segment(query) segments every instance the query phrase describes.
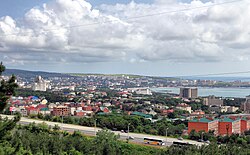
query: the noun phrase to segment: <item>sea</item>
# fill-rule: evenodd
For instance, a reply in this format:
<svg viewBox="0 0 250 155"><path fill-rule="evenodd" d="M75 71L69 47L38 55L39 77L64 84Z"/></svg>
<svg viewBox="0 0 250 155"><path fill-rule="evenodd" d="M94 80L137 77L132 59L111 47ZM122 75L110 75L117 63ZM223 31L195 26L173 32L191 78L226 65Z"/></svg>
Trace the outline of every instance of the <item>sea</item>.
<svg viewBox="0 0 250 155"><path fill-rule="evenodd" d="M250 95L250 88L243 87L231 88L233 87L227 88L223 88L205 87L198 87L198 96L202 96L201 97L205 96L214 95L214 96L228 98L226 97L239 98L244 98L249 95ZM180 90L180 88L178 87L160 87L156 88L150 88L152 92L168 93L179 94Z"/></svg>

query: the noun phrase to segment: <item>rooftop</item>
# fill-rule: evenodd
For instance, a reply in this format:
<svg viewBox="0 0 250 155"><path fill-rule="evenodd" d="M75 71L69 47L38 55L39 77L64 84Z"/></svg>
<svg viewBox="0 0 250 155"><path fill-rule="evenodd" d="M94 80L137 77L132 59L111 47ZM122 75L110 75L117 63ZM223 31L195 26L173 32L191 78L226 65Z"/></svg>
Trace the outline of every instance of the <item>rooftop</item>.
<svg viewBox="0 0 250 155"><path fill-rule="evenodd" d="M135 115L140 116L146 118L152 118L152 116L150 115L145 114L140 112L134 111L136 112L132 112L131 115Z"/></svg>
<svg viewBox="0 0 250 155"><path fill-rule="evenodd" d="M193 118L195 119L188 121L191 122L198 122L207 123L215 121L216 120L211 120L206 118L202 118L198 119L199 118Z"/></svg>
<svg viewBox="0 0 250 155"><path fill-rule="evenodd" d="M221 119L218 121L223 122L232 122L240 120L241 119L238 119L234 120L227 117L225 117Z"/></svg>

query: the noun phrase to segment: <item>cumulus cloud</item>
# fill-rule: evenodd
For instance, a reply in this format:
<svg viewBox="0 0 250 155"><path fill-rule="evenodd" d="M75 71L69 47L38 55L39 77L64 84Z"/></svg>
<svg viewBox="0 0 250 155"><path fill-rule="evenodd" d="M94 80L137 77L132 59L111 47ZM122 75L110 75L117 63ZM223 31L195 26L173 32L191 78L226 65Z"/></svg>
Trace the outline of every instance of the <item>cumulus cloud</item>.
<svg viewBox="0 0 250 155"><path fill-rule="evenodd" d="M176 0L156 0L151 4L135 3L133 0L130 4L103 5L93 8L90 3L83 0L55 0L39 7L37 6L31 9L20 19L16 20L11 17L7 16L0 18L0 59L9 60L8 62L15 64L38 63L64 63L77 62L88 63L95 62L126 61L132 63L136 63L136 61L149 61L198 62L223 61L228 58L235 61L240 61L245 60L250 53L248 51L250 47L250 21L246 20L250 13L250 4L246 1L241 1L236 3L220 5L213 5L224 1L218 0L214 0L209 2L195 1L188 3L180 2Z"/></svg>

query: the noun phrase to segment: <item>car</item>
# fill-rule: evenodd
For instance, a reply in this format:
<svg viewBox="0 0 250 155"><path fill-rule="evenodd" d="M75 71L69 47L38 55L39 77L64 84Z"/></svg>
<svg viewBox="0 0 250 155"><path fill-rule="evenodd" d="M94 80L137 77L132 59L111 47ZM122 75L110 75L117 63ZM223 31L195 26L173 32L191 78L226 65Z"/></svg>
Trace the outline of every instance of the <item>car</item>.
<svg viewBox="0 0 250 155"><path fill-rule="evenodd" d="M183 138L181 137L176 138L179 140L183 140Z"/></svg>
<svg viewBox="0 0 250 155"><path fill-rule="evenodd" d="M132 136L130 136L125 139L127 140L134 140L134 137Z"/></svg>
<svg viewBox="0 0 250 155"><path fill-rule="evenodd" d="M204 142L204 140L203 139L199 139L198 142Z"/></svg>
<svg viewBox="0 0 250 155"><path fill-rule="evenodd" d="M206 141L205 142L205 143L210 144L210 141L208 140Z"/></svg>
<svg viewBox="0 0 250 155"><path fill-rule="evenodd" d="M124 133L124 130L121 130L122 133Z"/></svg>

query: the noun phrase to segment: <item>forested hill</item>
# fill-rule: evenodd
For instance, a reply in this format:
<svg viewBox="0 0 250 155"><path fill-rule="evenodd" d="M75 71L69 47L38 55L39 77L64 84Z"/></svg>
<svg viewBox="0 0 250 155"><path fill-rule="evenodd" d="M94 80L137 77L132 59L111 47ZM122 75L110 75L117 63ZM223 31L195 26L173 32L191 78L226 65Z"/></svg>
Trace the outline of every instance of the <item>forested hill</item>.
<svg viewBox="0 0 250 155"><path fill-rule="evenodd" d="M15 74L13 75L19 76L25 78L29 78L39 76L41 76L45 78L52 77L67 77L71 75L59 73L46 72L40 71L29 71L25 70L13 69L6 69L6 71L2 74L4 75L8 75L6 76L10 75Z"/></svg>

